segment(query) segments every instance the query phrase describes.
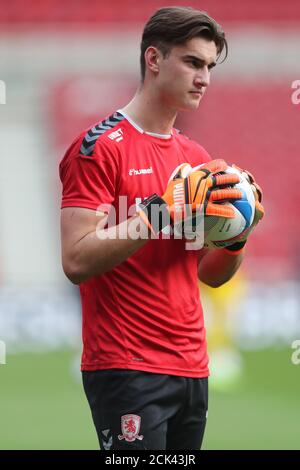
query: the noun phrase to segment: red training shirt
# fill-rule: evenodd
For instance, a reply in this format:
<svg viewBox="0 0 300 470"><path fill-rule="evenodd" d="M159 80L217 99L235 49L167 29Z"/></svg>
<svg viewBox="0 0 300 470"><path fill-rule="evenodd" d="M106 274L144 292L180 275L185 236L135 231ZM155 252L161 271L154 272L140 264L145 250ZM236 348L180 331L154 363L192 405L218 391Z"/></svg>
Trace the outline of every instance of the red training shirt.
<svg viewBox="0 0 300 470"><path fill-rule="evenodd" d="M109 272L91 278L80 284L83 322L83 339L82 370L90 370L120 368L190 377L205 377L209 374L205 329L197 279L198 251L187 251L185 239L160 239L151 240L133 255ZM180 163L187 162L194 166L210 160L208 153L199 145L174 130L170 139L158 138L142 132L117 111L107 119L80 135L69 148L60 164L60 176L63 187L61 208L74 206L96 210L101 204L111 205L116 209L118 223L129 216L120 213L120 196L127 196L127 208L154 193L162 195L172 172Z"/></svg>

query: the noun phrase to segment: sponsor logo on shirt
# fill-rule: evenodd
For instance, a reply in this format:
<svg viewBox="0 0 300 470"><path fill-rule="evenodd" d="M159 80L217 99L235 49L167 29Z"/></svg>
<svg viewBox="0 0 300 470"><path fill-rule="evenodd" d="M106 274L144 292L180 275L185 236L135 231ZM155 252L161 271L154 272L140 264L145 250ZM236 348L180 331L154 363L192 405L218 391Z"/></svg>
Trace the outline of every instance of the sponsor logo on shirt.
<svg viewBox="0 0 300 470"><path fill-rule="evenodd" d="M134 176L144 174L152 174L153 172L153 170L151 166L150 168L142 169L133 169L133 168L129 170L129 176Z"/></svg>
<svg viewBox="0 0 300 470"><path fill-rule="evenodd" d="M107 136L112 140L116 140L116 142L118 142L122 140L123 140L123 130L121 129L117 129L119 130L114 131Z"/></svg>

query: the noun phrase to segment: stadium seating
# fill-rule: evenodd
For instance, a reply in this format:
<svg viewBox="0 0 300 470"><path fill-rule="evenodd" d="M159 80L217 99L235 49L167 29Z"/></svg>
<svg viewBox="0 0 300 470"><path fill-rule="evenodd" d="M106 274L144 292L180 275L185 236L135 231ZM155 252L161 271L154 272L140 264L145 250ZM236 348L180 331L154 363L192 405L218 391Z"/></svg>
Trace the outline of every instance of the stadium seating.
<svg viewBox="0 0 300 470"><path fill-rule="evenodd" d="M144 2L142 9L140 0L120 0L112 2L108 2L97 0L90 0L87 4L86 0L67 0L63 2L59 0L42 0L38 2L34 0L11 0L5 3L5 7L0 9L0 25L6 25L35 24L41 28L45 23L68 24L76 23L92 25L93 24L97 27L109 26L113 23L123 23L125 18L127 23L136 24L142 22L155 10L164 4L158 0L151 0ZM200 1L192 0L187 3L197 8L201 7L212 15L216 15L220 21L242 24L254 22L262 24L294 22L300 18L300 2L296 0L289 0L288 5L280 0L262 0L258 2L247 0L240 2L233 0L204 0ZM181 5L183 0L172 0L171 5Z"/></svg>

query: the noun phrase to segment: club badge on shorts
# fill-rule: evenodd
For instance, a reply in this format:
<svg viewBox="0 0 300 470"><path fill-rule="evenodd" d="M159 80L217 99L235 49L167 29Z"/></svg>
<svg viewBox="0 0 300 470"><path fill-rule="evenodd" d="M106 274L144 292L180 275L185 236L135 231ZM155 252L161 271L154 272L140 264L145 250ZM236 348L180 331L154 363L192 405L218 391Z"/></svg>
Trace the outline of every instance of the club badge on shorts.
<svg viewBox="0 0 300 470"><path fill-rule="evenodd" d="M125 439L128 442L132 442L136 440L136 439L141 440L142 440L144 436L139 434L141 421L141 417L137 415L132 414L129 414L121 416L121 428L122 434L118 434L118 439L121 440Z"/></svg>

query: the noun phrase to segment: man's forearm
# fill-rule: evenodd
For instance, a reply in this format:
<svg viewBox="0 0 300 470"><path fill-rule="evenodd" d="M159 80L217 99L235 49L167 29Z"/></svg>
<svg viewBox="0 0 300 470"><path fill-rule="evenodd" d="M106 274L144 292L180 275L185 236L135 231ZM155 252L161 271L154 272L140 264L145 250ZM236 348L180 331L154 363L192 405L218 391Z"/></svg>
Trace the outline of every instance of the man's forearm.
<svg viewBox="0 0 300 470"><path fill-rule="evenodd" d="M198 276L201 281L208 285L212 287L218 287L222 285L231 279L241 265L244 255L243 251L237 254L231 253L224 249L208 250L199 263L198 272Z"/></svg>
<svg viewBox="0 0 300 470"><path fill-rule="evenodd" d="M146 244L150 237L148 234L148 229L137 215L114 227L107 229L98 228L87 234L72 247L72 255L67 257L72 260L68 262L65 271L68 278L75 284L79 284L87 280L92 276L104 274L120 264Z"/></svg>

